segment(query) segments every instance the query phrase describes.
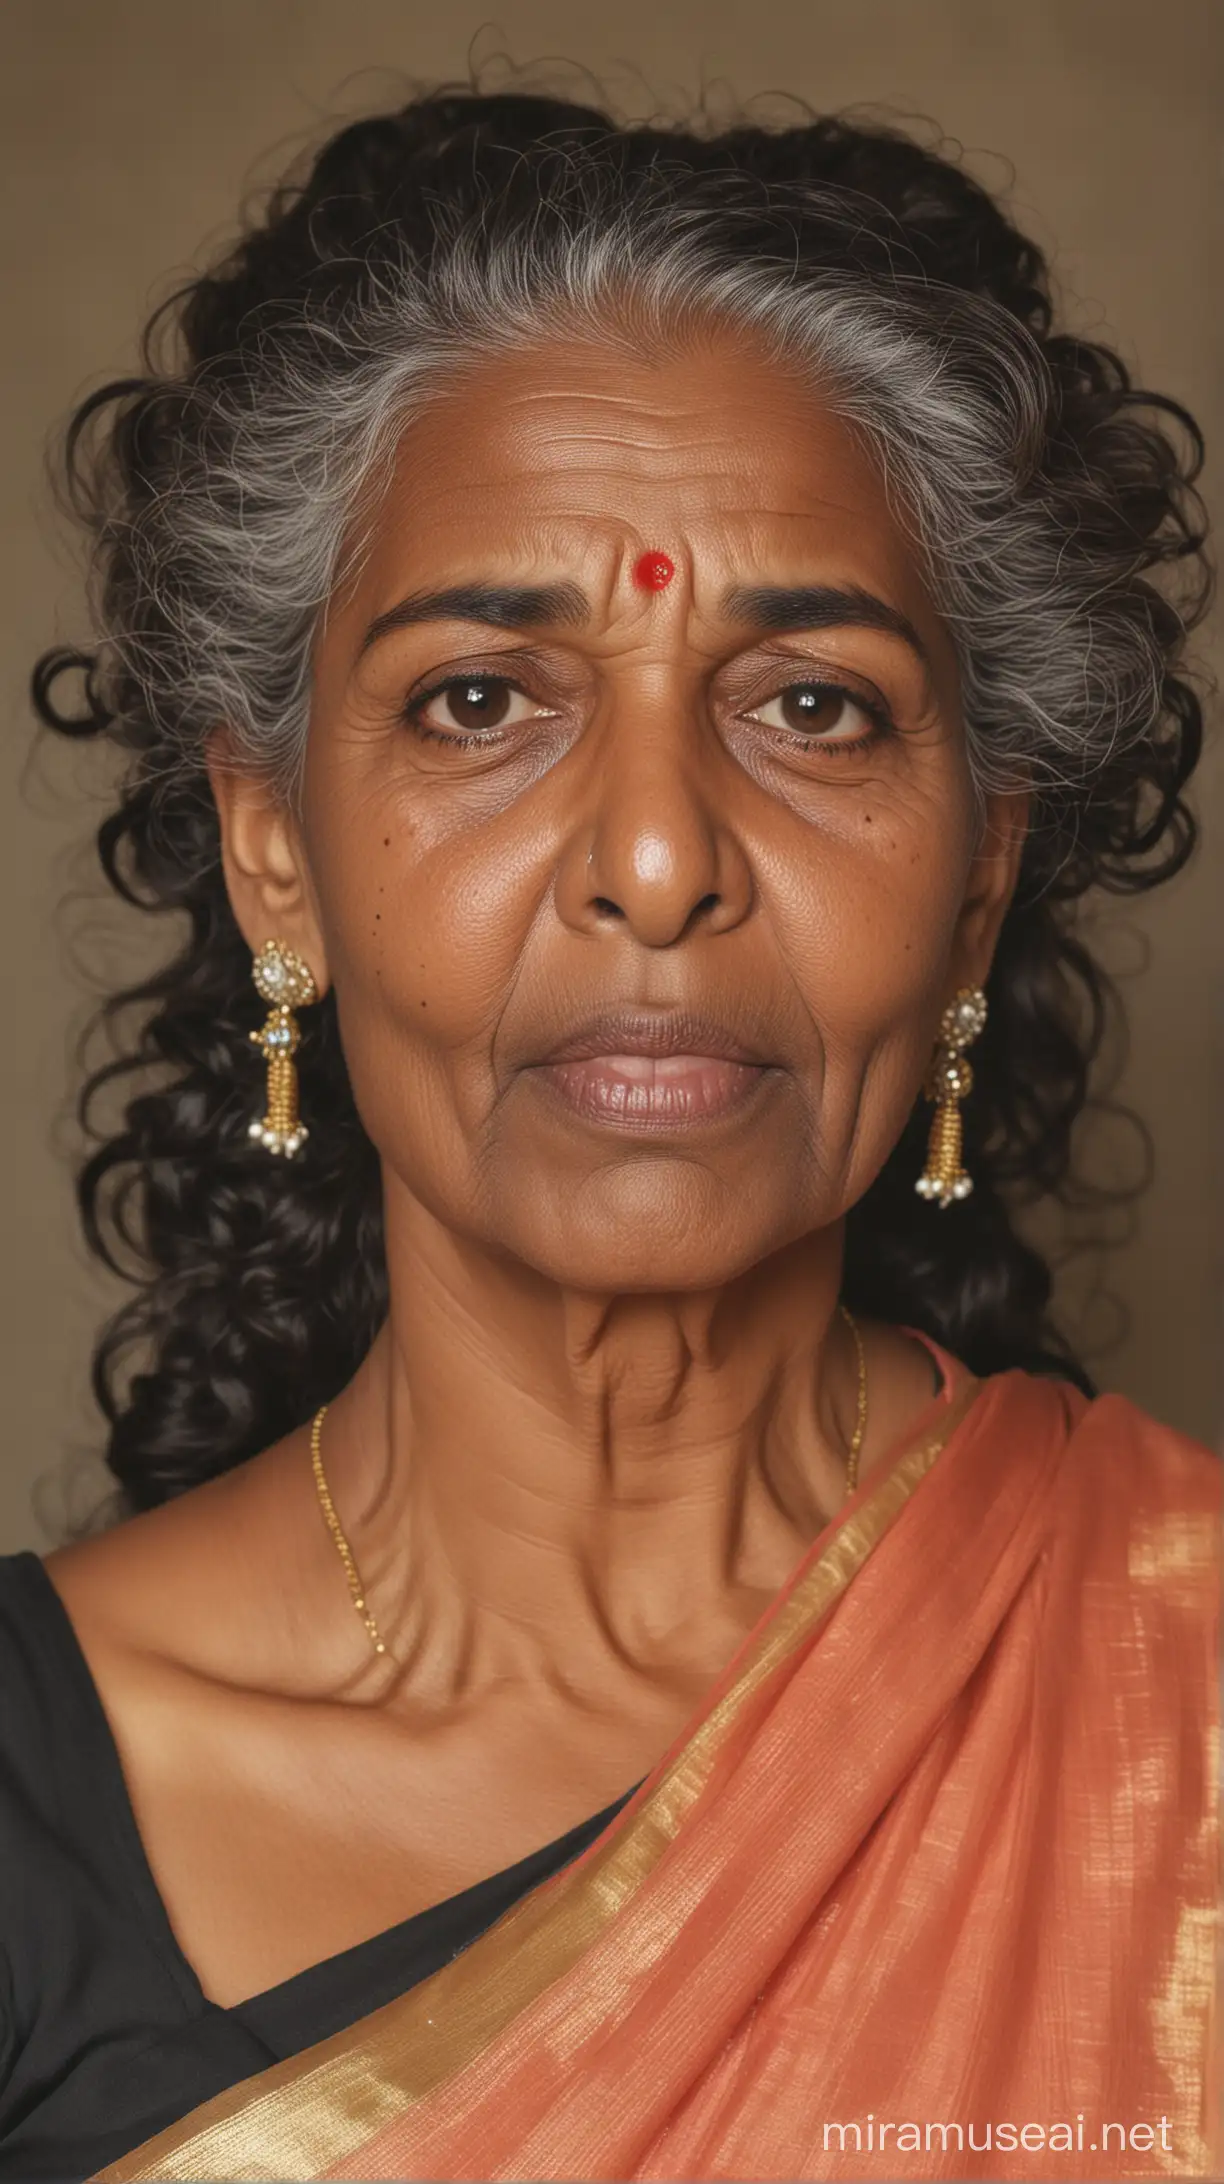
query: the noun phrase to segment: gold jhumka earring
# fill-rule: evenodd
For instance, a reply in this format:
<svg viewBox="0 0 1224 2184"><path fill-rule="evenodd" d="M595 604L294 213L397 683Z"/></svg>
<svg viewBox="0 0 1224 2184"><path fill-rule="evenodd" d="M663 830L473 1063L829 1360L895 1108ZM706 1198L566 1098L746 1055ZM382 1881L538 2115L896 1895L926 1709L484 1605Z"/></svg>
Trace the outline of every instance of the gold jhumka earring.
<svg viewBox="0 0 1224 2184"><path fill-rule="evenodd" d="M319 999L316 985L308 966L293 949L280 941L270 940L260 949L253 962L252 977L257 991L270 1008L263 1028L248 1035L264 1055L267 1065L266 1111L262 1119L251 1122L249 1134L273 1154L293 1158L309 1134L299 1115L297 1069L293 1058L301 1039L294 1011Z"/></svg>
<svg viewBox="0 0 1224 2184"><path fill-rule="evenodd" d="M960 1102L972 1089L973 1073L964 1051L980 1034L987 1018L986 996L979 987L960 988L942 1015L937 1048L924 1085L925 1097L935 1102L925 1169L914 1186L919 1194L943 1208L970 1195L974 1182L962 1166L963 1135Z"/></svg>

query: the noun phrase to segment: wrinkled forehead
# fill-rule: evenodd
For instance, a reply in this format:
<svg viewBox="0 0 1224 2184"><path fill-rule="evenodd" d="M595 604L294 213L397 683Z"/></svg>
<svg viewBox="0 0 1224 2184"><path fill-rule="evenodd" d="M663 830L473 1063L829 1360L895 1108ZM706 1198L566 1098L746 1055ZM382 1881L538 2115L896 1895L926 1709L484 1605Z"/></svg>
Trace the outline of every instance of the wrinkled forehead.
<svg viewBox="0 0 1224 2184"><path fill-rule="evenodd" d="M687 555L695 591L758 575L803 577L814 562L837 563L843 577L889 593L911 613L925 608L927 587L902 509L893 504L873 455L820 390L743 338L709 336L655 360L622 346L573 339L478 360L432 393L400 438L392 472L369 535L364 577L375 592L408 574L430 581L462 574L471 558L513 574L551 562L553 574L656 546Z"/></svg>

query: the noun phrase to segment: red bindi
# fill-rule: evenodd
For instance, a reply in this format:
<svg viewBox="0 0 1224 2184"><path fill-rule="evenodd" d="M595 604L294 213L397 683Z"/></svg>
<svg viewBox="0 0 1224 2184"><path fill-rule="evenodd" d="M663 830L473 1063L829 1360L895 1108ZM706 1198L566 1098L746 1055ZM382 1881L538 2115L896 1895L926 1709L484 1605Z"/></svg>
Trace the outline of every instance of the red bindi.
<svg viewBox="0 0 1224 2184"><path fill-rule="evenodd" d="M639 588L650 591L661 591L669 585L675 574L674 562L664 553L652 550L642 553L634 565L633 580Z"/></svg>

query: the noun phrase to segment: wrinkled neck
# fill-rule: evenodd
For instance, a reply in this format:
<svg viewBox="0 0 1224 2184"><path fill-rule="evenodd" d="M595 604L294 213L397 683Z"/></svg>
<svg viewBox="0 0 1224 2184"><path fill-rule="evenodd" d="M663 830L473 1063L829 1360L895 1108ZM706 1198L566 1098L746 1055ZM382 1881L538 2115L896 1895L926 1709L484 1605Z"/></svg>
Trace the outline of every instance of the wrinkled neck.
<svg viewBox="0 0 1224 2184"><path fill-rule="evenodd" d="M804 1239L717 1290L676 1295L573 1293L443 1227L418 1204L401 1200L387 1228L392 1308L366 1365L329 1420L329 1470L361 1541L366 1579L412 1628L419 1653L426 1626L450 1630L456 1655L486 1641L497 1658L587 1661L593 1676L613 1661L642 1664L703 1647L702 1634L755 1611L841 1501L858 1386L854 1342L835 1309L842 1248L839 1230Z"/></svg>

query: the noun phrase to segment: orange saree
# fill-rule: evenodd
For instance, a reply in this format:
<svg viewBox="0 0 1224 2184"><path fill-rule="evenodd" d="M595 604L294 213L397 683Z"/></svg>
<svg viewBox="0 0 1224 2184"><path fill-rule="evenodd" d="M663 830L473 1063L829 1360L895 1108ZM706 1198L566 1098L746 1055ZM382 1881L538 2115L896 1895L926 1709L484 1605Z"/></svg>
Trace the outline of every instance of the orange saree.
<svg viewBox="0 0 1224 2184"><path fill-rule="evenodd" d="M1220 1467L1210 1453L1112 1396L1091 1403L1068 1386L1008 1371L978 1384L940 1351L949 1386L814 1543L687 1731L594 1845L429 1980L330 2040L223 2094L103 2173L107 2179L328 2178L702 2179L1219 2177L1213 2062L1219 1906L1217 1625L1220 1577Z"/></svg>

